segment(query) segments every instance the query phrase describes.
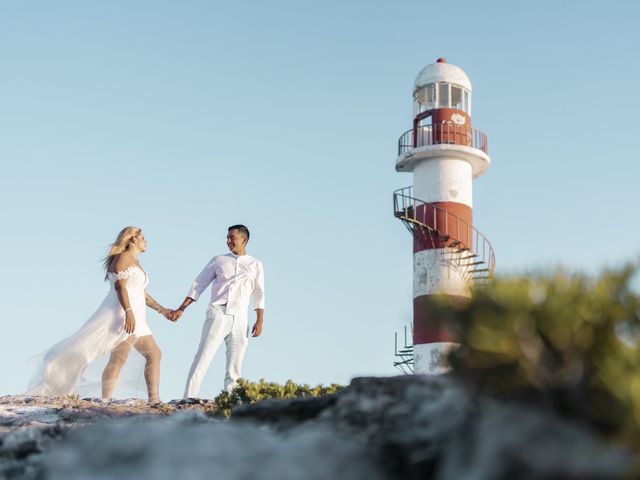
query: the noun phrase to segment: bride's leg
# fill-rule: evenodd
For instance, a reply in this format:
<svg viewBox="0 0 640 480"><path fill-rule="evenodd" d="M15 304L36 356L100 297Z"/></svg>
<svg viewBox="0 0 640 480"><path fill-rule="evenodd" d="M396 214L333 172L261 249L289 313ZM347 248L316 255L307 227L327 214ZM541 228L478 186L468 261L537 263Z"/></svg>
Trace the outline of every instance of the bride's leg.
<svg viewBox="0 0 640 480"><path fill-rule="evenodd" d="M160 370L161 352L152 335L147 335L138 338L134 345L138 352L142 354L146 360L146 364L144 372L148 393L148 401L152 403L156 403L160 402L158 394Z"/></svg>
<svg viewBox="0 0 640 480"><path fill-rule="evenodd" d="M110 355L109 361L102 374L102 398L106 399L111 398L113 391L115 387L121 370L127 358L132 345L132 337L129 337L114 348Z"/></svg>

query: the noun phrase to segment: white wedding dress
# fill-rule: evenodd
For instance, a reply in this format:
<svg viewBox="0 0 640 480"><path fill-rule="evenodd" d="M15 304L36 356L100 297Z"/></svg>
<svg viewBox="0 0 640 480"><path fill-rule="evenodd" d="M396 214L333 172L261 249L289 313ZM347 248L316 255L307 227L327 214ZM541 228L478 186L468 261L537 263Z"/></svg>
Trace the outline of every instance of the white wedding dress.
<svg viewBox="0 0 640 480"><path fill-rule="evenodd" d="M120 272L107 274L110 290L97 310L77 332L54 345L41 356L37 369L30 382L26 395L58 396L75 393L84 396L100 397L101 374L108 361L110 352L131 335L124 331L125 313L119 301L114 285L117 280L127 279L126 289L135 320L135 329L132 335L139 337L152 334L146 319L145 289L148 283L148 276L139 266L132 266ZM142 356L131 353L120 375L117 392L127 391L128 396L143 396L145 390L143 377L144 363Z"/></svg>

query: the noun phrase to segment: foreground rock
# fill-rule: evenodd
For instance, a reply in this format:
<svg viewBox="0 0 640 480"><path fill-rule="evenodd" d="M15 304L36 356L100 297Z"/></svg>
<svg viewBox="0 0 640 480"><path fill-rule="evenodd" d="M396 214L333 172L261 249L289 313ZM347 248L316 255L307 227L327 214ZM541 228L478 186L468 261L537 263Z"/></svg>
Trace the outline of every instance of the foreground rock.
<svg viewBox="0 0 640 480"><path fill-rule="evenodd" d="M80 408L82 428L69 428L70 417L65 408L29 405L43 410L26 412L2 438L1 454L4 478L117 479L152 478L158 480L180 478L269 479L520 479L621 479L628 467L629 455L605 444L586 427L529 406L500 403L490 398L471 395L449 378L403 377L390 378L362 378L354 380L350 386L333 396L285 401L268 401L235 409L231 421L217 420L203 413L212 409L210 404L182 405L176 404L154 409L133 403L107 406L96 403ZM29 414L38 425L23 426ZM23 449L15 448L18 435L22 435ZM102 416L97 424L92 424L97 416ZM23 448L30 441L32 448Z"/></svg>
<svg viewBox="0 0 640 480"><path fill-rule="evenodd" d="M450 378L403 376L392 378L362 378L353 380L349 388L329 399L299 400L284 402L265 401L258 405L240 408L234 411L234 418L255 421L287 432L301 421L308 425L329 425L339 434L360 442L375 451L374 459L390 478L423 479L592 479L621 478L628 468L629 460L626 453L605 445L586 427L529 406L505 403L480 395L472 396Z"/></svg>
<svg viewBox="0 0 640 480"><path fill-rule="evenodd" d="M63 442L69 430L131 417L169 415L185 409L209 413L215 411L215 404L209 400L198 400L194 399L174 401L167 404L149 405L145 401L136 399L104 401L100 399L79 399L71 396L55 398L20 396L0 396L0 479L9 478L36 478L42 470L41 453L47 451L57 442Z"/></svg>
<svg viewBox="0 0 640 480"><path fill-rule="evenodd" d="M163 479L223 479L227 480L246 479L351 479L374 480L386 478L371 460L373 453L356 440L337 437L331 428L323 426L295 429L285 434L277 434L271 430L259 428L251 423L216 421L197 413L183 413L161 421L116 423L74 432L65 443L52 450L43 461L49 478L62 478L71 480L98 479L137 479L144 478Z"/></svg>
<svg viewBox="0 0 640 480"><path fill-rule="evenodd" d="M73 396L60 397L16 396L2 396L0 400L0 434L14 431L23 428L32 427L36 428L55 424L63 428L91 424L106 420L111 420L143 415L169 415L185 409L201 411L207 413L215 412L216 406L212 400L200 399L188 399L174 400L168 403L150 404L140 399L113 400L91 399L80 399Z"/></svg>

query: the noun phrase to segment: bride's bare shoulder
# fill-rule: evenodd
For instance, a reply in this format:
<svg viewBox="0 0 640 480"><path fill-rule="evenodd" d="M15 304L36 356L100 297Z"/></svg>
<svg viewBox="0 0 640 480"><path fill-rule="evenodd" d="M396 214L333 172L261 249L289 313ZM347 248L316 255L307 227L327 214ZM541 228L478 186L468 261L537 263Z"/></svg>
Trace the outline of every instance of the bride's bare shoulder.
<svg viewBox="0 0 640 480"><path fill-rule="evenodd" d="M111 262L108 271L112 273L122 272L133 266L136 266L135 258L133 256L126 253L115 255Z"/></svg>

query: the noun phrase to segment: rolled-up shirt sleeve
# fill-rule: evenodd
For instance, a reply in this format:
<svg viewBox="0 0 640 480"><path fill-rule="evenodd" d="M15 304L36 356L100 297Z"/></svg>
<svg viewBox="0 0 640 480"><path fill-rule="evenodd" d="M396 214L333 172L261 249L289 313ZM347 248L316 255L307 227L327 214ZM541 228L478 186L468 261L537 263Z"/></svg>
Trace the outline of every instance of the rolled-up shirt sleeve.
<svg viewBox="0 0 640 480"><path fill-rule="evenodd" d="M211 283L216 277L214 257L205 267L199 275L195 279L187 296L197 301L199 297L202 293Z"/></svg>
<svg viewBox="0 0 640 480"><path fill-rule="evenodd" d="M264 273L262 264L260 262L258 265L258 269L254 285L253 295L254 309L264 309L265 307L264 277Z"/></svg>

